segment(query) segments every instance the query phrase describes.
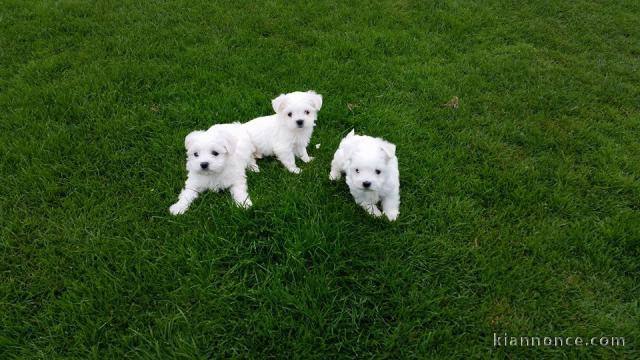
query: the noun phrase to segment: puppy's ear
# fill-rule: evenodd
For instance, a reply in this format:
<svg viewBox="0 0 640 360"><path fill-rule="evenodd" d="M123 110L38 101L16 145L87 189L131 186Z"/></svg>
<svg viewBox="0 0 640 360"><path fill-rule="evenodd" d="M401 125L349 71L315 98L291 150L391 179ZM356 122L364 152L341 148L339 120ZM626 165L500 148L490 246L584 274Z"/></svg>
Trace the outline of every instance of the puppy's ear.
<svg viewBox="0 0 640 360"><path fill-rule="evenodd" d="M394 157L395 155L396 147L394 144L384 141L383 141L381 145L381 151L386 155L387 159L388 160Z"/></svg>
<svg viewBox="0 0 640 360"><path fill-rule="evenodd" d="M205 132L206 131L197 130L199 131L194 131L188 134L185 138L185 148L188 149L192 146L194 142L199 136Z"/></svg>
<svg viewBox="0 0 640 360"><path fill-rule="evenodd" d="M286 94L281 94L276 98L272 100L272 106L275 112L279 113L285 108L286 104Z"/></svg>
<svg viewBox="0 0 640 360"><path fill-rule="evenodd" d="M230 154L234 152L237 144L237 140L235 136L234 136L230 133L226 131L220 131L219 135L223 141L224 147L226 151Z"/></svg>
<svg viewBox="0 0 640 360"><path fill-rule="evenodd" d="M339 147L342 151L345 157L350 158L353 152L354 148L352 142L345 140L355 135L355 130L353 129L352 128L351 132L346 135L341 141Z"/></svg>
<svg viewBox="0 0 640 360"><path fill-rule="evenodd" d="M318 111L322 108L323 99L321 95L312 90L310 90L306 92L309 96L310 101L315 110Z"/></svg>

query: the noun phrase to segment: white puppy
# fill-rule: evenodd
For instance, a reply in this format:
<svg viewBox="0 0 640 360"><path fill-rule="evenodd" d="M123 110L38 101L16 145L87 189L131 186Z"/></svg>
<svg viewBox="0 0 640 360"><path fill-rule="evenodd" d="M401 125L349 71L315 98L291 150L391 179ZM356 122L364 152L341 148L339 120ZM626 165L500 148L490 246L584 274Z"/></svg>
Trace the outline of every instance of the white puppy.
<svg viewBox="0 0 640 360"><path fill-rule="evenodd" d="M252 154L254 150L249 137L242 125L238 123L214 125L206 131L193 131L185 137L185 145L187 152L187 160L186 167L188 175L184 188L180 193L178 201L169 208L170 214L177 215L184 213L201 192L208 190L218 191L229 189L234 200L238 206L245 208L251 207L252 203L247 192L247 184L245 170L247 168L258 171Z"/></svg>
<svg viewBox="0 0 640 360"><path fill-rule="evenodd" d="M309 162L314 159L308 155L306 148L310 140L317 117L317 112L322 108L322 96L312 91L305 92L295 92L283 94L272 100L272 105L276 114L257 118L248 122L243 125L249 133L253 145L256 149L255 158L275 155L284 166L292 173L298 173L302 170L296 166L295 157L299 157L304 163Z"/></svg>
<svg viewBox="0 0 640 360"><path fill-rule="evenodd" d="M330 180L337 180L341 178L342 173L346 173L346 181L357 204L361 206L370 214L377 217L383 215L376 203L380 202L384 213L389 220L393 221L398 217L400 200L399 189L399 175L398 162L395 153L396 146L380 138L356 135L352 130L341 142L335 154L331 165Z"/></svg>

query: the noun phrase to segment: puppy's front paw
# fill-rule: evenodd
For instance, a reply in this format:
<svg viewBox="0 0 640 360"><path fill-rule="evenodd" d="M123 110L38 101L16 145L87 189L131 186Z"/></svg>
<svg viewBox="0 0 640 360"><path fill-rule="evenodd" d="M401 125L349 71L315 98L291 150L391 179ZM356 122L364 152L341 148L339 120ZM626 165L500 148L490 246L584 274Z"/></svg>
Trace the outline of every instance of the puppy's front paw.
<svg viewBox="0 0 640 360"><path fill-rule="evenodd" d="M247 198L242 202L236 202L237 206L243 208L243 209L247 209L251 207L253 205L251 200L248 198Z"/></svg>
<svg viewBox="0 0 640 360"><path fill-rule="evenodd" d="M397 218L399 214L399 211L394 209L395 210L385 210L385 212L384 212L389 221L395 221Z"/></svg>
<svg viewBox="0 0 640 360"><path fill-rule="evenodd" d="M341 177L341 173L339 172L330 172L329 176L329 180L331 181L335 181L340 179Z"/></svg>
<svg viewBox="0 0 640 360"><path fill-rule="evenodd" d="M363 209L364 208L366 212L375 217L379 217L383 214L382 213L378 208L376 205L366 205L367 204L363 205Z"/></svg>
<svg viewBox="0 0 640 360"><path fill-rule="evenodd" d="M188 206L178 202L178 203L173 204L169 209L169 212L173 215L180 215L185 213L188 208Z"/></svg>
<svg viewBox="0 0 640 360"><path fill-rule="evenodd" d="M260 170L257 164L252 164L248 166L248 169L252 172L259 173L260 171Z"/></svg>
<svg viewBox="0 0 640 360"><path fill-rule="evenodd" d="M300 168L296 167L294 168L290 168L288 169L291 173L298 174L302 171Z"/></svg>
<svg viewBox="0 0 640 360"><path fill-rule="evenodd" d="M303 162L308 163L314 160L316 158L312 157L308 156L308 157L302 159Z"/></svg>

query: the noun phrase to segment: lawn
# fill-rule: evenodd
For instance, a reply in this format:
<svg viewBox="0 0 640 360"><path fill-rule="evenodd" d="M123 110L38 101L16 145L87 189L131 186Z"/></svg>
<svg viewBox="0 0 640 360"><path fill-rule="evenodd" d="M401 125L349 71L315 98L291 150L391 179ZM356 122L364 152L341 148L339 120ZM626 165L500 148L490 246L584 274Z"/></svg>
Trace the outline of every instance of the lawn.
<svg viewBox="0 0 640 360"><path fill-rule="evenodd" d="M640 334L640 2L636 1L278 1L44 1L2 0L0 12L0 358L367 358L638 358ZM272 113L270 100L283 92L312 89L325 96L309 151L316 159L295 176L273 159L260 160L261 173L247 175L254 207L246 212L233 206L229 194L208 193L197 200L186 214L175 218L167 212L185 181L183 136L216 123L247 120ZM400 167L402 204L397 222L371 218L354 203L345 184L328 182L330 160L341 138L352 129L396 143ZM512 336L625 337L625 347L494 347L494 333ZM456 95L459 107L442 106Z"/></svg>

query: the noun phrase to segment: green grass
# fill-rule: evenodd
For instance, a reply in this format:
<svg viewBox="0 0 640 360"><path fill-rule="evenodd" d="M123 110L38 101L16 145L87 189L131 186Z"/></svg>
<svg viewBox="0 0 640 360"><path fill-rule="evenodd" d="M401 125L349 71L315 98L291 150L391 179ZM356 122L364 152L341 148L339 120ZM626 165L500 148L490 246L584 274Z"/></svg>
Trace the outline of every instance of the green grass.
<svg viewBox="0 0 640 360"><path fill-rule="evenodd" d="M248 1L37 1L3 0L0 9L0 358L199 358L228 356L290 358L509 358L558 357L633 358L640 349L640 3L636 1L377 1L268 2L258 5ZM255 205L249 212L234 207L228 194L205 194L181 217L170 217L168 210L185 181L183 139L188 132L221 122L244 121L271 113L270 100L282 92L309 89L324 94L324 103L309 151L317 159L294 176L273 160L262 160L260 174L249 174L249 190ZM370 218L353 202L345 184L328 182L329 163L340 139L351 129L397 143L401 175L401 215L396 223ZM625 348L493 348L493 332L519 336L625 336ZM441 106L455 95L461 99L457 110Z"/></svg>

